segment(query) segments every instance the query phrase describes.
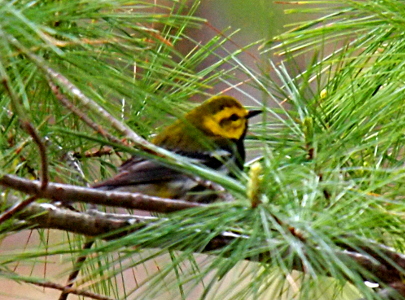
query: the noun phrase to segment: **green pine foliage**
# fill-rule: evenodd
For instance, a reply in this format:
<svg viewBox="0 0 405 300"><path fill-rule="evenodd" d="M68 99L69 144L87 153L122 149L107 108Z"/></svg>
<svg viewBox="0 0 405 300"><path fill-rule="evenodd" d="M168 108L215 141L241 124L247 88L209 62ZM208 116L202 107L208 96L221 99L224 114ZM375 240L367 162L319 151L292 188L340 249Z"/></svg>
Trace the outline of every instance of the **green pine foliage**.
<svg viewBox="0 0 405 300"><path fill-rule="evenodd" d="M313 20L294 24L287 32L261 45L263 62L258 72L245 65L238 56L245 48L230 53L223 44L230 38L222 33L203 44L189 38L187 28L204 28L206 21L193 16L199 3L192 1L167 1L159 3L121 0L19 1L0 0L0 175L12 174L31 179L39 178L41 165L37 146L21 125L29 121L46 142L50 181L82 185L111 176L117 165L131 154L151 156L143 149L121 146L96 132L57 99L49 84L53 82L68 99L93 122L121 140L126 138L100 111L76 97L79 91L123 123L127 124L140 136L147 139L169 122L166 115L179 116L193 106L190 97L206 98L209 88L221 82L233 86L235 81L245 80L264 95L256 106L264 110L263 117L250 128L246 143L248 152L257 154L254 160L246 164L246 177L236 180L179 161L178 157L158 158L168 164L224 186L234 197L235 201L188 209L157 217L146 226L135 224L128 226L135 232L112 239L107 238L118 232L110 232L96 239L92 249L81 250L86 240L82 235L35 228L25 246L10 247L7 243L13 236L29 231L19 226L18 216L0 225L0 232L5 250L0 253L0 277L17 282L65 282L77 257L88 255L74 287L118 299L359 299L383 299L364 283L364 277L378 283L383 289L387 285L345 255L345 249L367 256L371 250L385 258L388 267L403 273L404 267L386 256L380 245L386 245L401 254L404 247L404 160L403 149L405 121L404 62L405 4L399 1L308 1L302 6L292 1L286 13L310 13ZM73 152L83 174L72 168L64 157ZM47 272L47 265L62 261L64 267L54 274ZM103 150L108 145L109 155L91 156L85 154ZM211 244L225 233L229 234L225 244ZM185 41L194 45L186 54L181 50ZM260 163L258 175L248 171L256 163ZM62 76L76 87L61 84ZM22 200L28 196L7 191Z"/></svg>

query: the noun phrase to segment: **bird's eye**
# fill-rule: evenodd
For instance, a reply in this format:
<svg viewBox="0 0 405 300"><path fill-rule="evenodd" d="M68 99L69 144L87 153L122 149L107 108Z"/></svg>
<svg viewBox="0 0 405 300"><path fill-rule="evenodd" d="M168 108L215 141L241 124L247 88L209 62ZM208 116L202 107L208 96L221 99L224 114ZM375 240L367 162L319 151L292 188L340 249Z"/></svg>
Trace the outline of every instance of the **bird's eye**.
<svg viewBox="0 0 405 300"><path fill-rule="evenodd" d="M240 117L236 114L232 114L229 118L229 120L234 121L238 120L239 118Z"/></svg>

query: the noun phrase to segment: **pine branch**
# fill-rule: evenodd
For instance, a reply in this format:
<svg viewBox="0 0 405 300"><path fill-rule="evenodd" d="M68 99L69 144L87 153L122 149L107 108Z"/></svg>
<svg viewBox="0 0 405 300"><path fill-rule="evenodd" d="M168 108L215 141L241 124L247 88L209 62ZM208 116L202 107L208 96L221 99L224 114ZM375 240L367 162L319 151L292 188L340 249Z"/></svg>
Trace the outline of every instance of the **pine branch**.
<svg viewBox="0 0 405 300"><path fill-rule="evenodd" d="M159 218L131 215L110 214L95 211L89 212L77 212L57 207L51 204L43 204L33 203L18 215L19 219L25 224L17 223L16 229L21 229L23 225L27 228L40 228L55 229L95 237L100 235L102 239L109 240L116 239L138 231L152 225L160 220ZM388 285L400 282L405 273L400 269L396 269L392 264L399 266L405 265L405 256L381 244L375 243L368 253L366 246L360 252L352 249L334 250L334 256L347 265L355 264L365 271L361 275L364 280ZM238 240L249 240L251 236L228 232L224 232L209 241L205 248L195 250L200 253L218 254L218 250L225 249ZM254 255L250 256L246 250L246 256L240 258L251 261L258 261L268 263L276 256L265 246L280 242L276 239L271 240L267 239L260 245L254 245ZM293 261L292 268L298 271L305 272L305 266L297 256ZM280 257L288 257L293 249L288 248ZM219 253L226 257L232 254L227 250ZM8 197L9 204L18 201L13 197ZM183 249L181 244L174 244L172 248L180 247L179 251ZM391 263L383 257L388 256L395 260ZM334 276L325 268L326 276ZM315 247L316 251L322 252L322 248ZM0 200L4 203L6 199ZM377 255L383 253L382 257Z"/></svg>
<svg viewBox="0 0 405 300"><path fill-rule="evenodd" d="M85 297L98 300L113 300L113 298L108 297L104 296L94 293L71 287L67 287L50 281L40 281L28 278L22 278L18 275L18 281L23 282L30 284L31 284L44 288L48 288L58 290L67 293ZM15 276L14 274L3 274L8 277L12 277L11 278Z"/></svg>
<svg viewBox="0 0 405 300"><path fill-rule="evenodd" d="M154 212L159 212L164 213L176 211L189 208L205 206L202 204L149 196L141 194L109 191L102 191L94 189L69 185L56 183L49 183L45 189L41 190L39 181L32 181L11 175L5 175L0 180L0 185L20 191L31 195L35 195L39 198L49 199L54 201L71 202L80 202L92 204L143 210Z"/></svg>

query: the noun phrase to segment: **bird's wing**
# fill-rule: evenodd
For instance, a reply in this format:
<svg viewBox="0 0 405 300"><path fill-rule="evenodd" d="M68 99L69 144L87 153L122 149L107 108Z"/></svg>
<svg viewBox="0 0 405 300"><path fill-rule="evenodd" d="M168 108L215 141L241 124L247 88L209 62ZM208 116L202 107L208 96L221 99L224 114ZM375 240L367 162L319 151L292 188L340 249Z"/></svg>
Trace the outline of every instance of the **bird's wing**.
<svg viewBox="0 0 405 300"><path fill-rule="evenodd" d="M118 173L113 177L95 185L93 185L93 188L103 188L112 189L117 187L122 186L153 183L159 181L169 181L181 176L181 173L174 170L161 165L157 162L151 160L134 157L122 163L124 164L120 168Z"/></svg>
<svg viewBox="0 0 405 300"><path fill-rule="evenodd" d="M223 149L216 149L218 150L203 152L187 152L177 151L177 153L190 159L194 162L198 164L204 165L212 169L217 170L221 169L222 166L228 161L232 158L232 154L228 151Z"/></svg>
<svg viewBox="0 0 405 300"><path fill-rule="evenodd" d="M126 161L120 166L119 171L115 176L92 186L94 188L112 189L123 186L154 183L175 180L185 175L184 174L163 165L157 161L136 157L132 157ZM224 161L228 161L232 154L225 150L216 150L218 151L204 152L183 152L177 151L177 154L187 157L196 163L201 164L213 169L220 170L224 165Z"/></svg>

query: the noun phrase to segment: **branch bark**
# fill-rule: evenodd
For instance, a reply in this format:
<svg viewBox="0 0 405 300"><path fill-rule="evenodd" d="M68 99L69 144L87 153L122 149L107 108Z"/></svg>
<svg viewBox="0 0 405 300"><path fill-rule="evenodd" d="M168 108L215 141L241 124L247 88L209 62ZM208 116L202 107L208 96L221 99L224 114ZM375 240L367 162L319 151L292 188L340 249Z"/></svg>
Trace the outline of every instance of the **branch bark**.
<svg viewBox="0 0 405 300"><path fill-rule="evenodd" d="M43 204L33 203L24 210L18 216L25 224L18 223L18 230L23 226L30 228L42 228L57 229L61 230L89 236L102 236L103 239L108 240L115 239L129 234L135 232L148 226L161 219L153 217L114 214L104 213L96 211L86 212L77 212L63 209L47 203ZM402 271L389 264L386 259L376 259L376 247L380 247L385 253L383 254L395 259L395 264L401 266L405 264L405 256L390 249L383 245L374 244L373 253L361 253L351 250L335 250L335 256L347 265L351 265L355 264L364 270L363 275L364 280L375 281L388 285L401 281L404 275ZM239 239L249 239L250 237L246 235L237 234L232 232L225 232L215 237L202 249L196 250L196 252L210 254L217 250L221 250L233 243ZM264 241L263 246L258 245L255 249L255 255L240 258L252 261L258 261L269 262L274 256L265 245L269 245L280 242L278 239ZM298 271L305 272L305 268L300 260L297 257L292 264L292 268ZM286 256L295 249L288 249L284 255ZM222 252L221 255L228 256L232 253ZM263 250L256 255L261 247ZM326 273L327 277L334 275ZM7 201L0 198L0 202ZM323 251L319 247L318 251ZM13 202L17 200L10 200Z"/></svg>
<svg viewBox="0 0 405 300"><path fill-rule="evenodd" d="M177 211L184 209L204 206L204 204L154 197L141 194L111 191L104 191L88 188L50 182L44 189L41 189L41 183L38 181L33 181L11 175L6 175L0 178L0 185L9 188L42 198L49 199L54 201L71 202L80 202L92 204L133 209L144 210L152 212L158 212L165 213Z"/></svg>

